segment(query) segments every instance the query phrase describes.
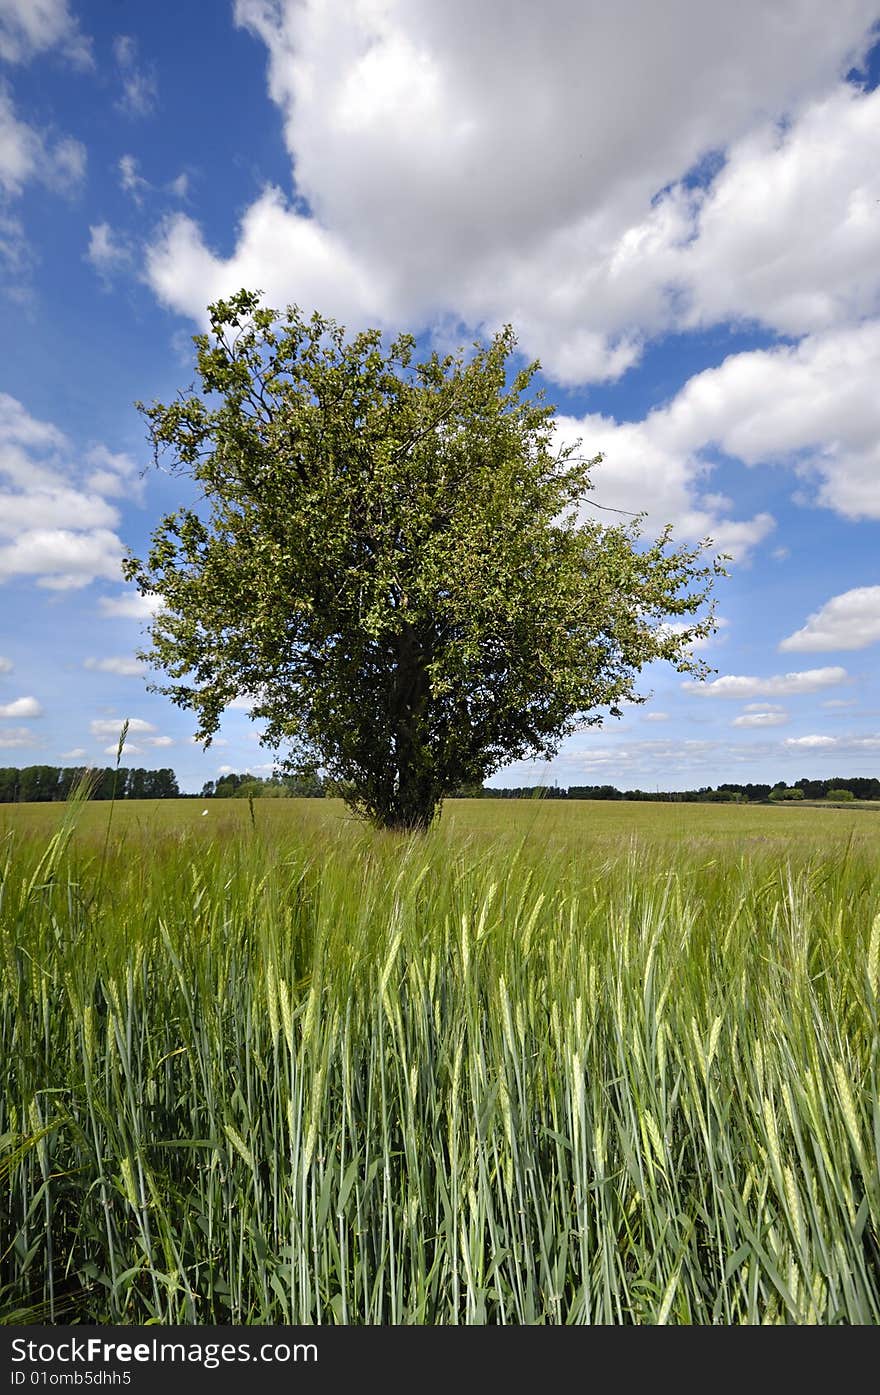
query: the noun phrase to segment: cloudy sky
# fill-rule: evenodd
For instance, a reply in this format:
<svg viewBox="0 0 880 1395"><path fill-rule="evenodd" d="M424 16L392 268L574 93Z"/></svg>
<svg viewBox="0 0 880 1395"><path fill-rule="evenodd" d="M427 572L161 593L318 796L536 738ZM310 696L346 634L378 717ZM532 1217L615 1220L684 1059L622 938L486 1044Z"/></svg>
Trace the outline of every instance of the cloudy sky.
<svg viewBox="0 0 880 1395"><path fill-rule="evenodd" d="M647 511L653 532L669 521L682 541L710 536L735 559L717 591L721 627L704 655L717 672L699 688L660 666L644 674L649 702L569 742L550 768L509 767L493 783L541 779L650 788L880 772L880 4L875 0L742 0L616 0L212 0L0 0L0 297L5 349L0 365L0 764L108 762L122 718L131 718L130 764L175 766L182 788L194 791L224 768L260 770L267 758L245 708L228 712L220 741L205 752L191 742L192 719L149 692L135 655L147 614L118 571L126 547L140 554L161 513L187 500L185 483L153 471L134 399L167 399L192 380L191 341L213 299L242 286L262 288L273 306L293 301L357 327L410 328L428 346L452 347L512 321L524 355L539 358L562 435L605 455L592 496L605 507Z"/></svg>

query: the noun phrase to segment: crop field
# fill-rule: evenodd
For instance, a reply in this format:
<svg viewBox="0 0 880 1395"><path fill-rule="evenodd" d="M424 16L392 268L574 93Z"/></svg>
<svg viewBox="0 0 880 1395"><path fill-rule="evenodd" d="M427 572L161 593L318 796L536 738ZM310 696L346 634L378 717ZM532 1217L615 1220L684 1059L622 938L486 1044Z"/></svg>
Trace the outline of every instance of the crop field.
<svg viewBox="0 0 880 1395"><path fill-rule="evenodd" d="M0 1313L6 1322L631 1324L872 1323L880 1318L880 816L854 809L452 800L426 837L374 833L332 800L186 801L0 807Z"/></svg>

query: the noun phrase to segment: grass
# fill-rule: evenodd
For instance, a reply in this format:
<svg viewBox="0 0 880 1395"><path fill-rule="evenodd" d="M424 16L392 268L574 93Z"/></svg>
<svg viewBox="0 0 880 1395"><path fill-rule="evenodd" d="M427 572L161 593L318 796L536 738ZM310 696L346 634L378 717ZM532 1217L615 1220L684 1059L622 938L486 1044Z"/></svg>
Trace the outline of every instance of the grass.
<svg viewBox="0 0 880 1395"><path fill-rule="evenodd" d="M880 887L877 876L880 823L855 811L681 805L454 802L428 837L411 839L361 829L332 801L257 801L188 802L118 805L105 860L107 805L3 807L0 819L0 1306L5 1322L218 1323L871 1323L880 1319Z"/></svg>

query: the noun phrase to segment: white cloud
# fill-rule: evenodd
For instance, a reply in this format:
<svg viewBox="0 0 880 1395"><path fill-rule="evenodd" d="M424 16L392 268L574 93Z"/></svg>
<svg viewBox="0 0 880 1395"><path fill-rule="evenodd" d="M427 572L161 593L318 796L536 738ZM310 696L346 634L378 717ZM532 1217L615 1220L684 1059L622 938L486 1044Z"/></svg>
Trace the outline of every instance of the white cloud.
<svg viewBox="0 0 880 1395"><path fill-rule="evenodd" d="M641 423L620 423L593 413L579 419L559 415L556 420L558 445L582 439L584 452L592 456L601 451L605 458L592 475L595 502L602 507L630 509L634 501L648 515L647 526L655 531L672 522L678 539L695 541L711 535L716 548L742 558L775 528L775 518L763 511L746 520L729 518L727 503L704 493L704 485L711 468L696 449L688 450L667 439L668 429L666 413L657 410ZM588 517L597 517L587 502L582 512Z"/></svg>
<svg viewBox="0 0 880 1395"><path fill-rule="evenodd" d="M733 727L755 728L779 726L787 723L789 719L787 713L778 708L770 708L763 710L749 710L732 721ZM750 703L749 707L756 707Z"/></svg>
<svg viewBox="0 0 880 1395"><path fill-rule="evenodd" d="M95 719L90 724L90 730L93 736L99 738L112 738L118 741L125 719L117 718L109 719ZM153 734L156 730L155 725L142 719L133 718L128 721L129 734L138 735Z"/></svg>
<svg viewBox="0 0 880 1395"><path fill-rule="evenodd" d="M52 148L49 154L48 172L44 177L44 181L52 188L60 192L71 192L81 184L85 177L87 161L86 147L80 142L71 137L62 137Z"/></svg>
<svg viewBox="0 0 880 1395"><path fill-rule="evenodd" d="M686 692L705 697L715 697L741 699L763 695L771 697L815 692L846 681L848 675L843 667L826 667L822 668L766 677L726 675L706 683L684 682L681 688Z"/></svg>
<svg viewBox="0 0 880 1395"><path fill-rule="evenodd" d="M20 218L0 209L0 271L3 275L2 288L8 298L22 302L27 298L29 278L35 261L35 256L28 242L23 223Z"/></svg>
<svg viewBox="0 0 880 1395"><path fill-rule="evenodd" d="M669 714L664 712L650 712L644 714L642 720L646 722L659 723L669 721Z"/></svg>
<svg viewBox="0 0 880 1395"><path fill-rule="evenodd" d="M148 181L139 173L137 158L130 154L125 154L119 159L117 167L119 175L120 186L124 192L129 193L137 204L141 203L145 192L151 187Z"/></svg>
<svg viewBox="0 0 880 1395"><path fill-rule="evenodd" d="M846 709L858 706L857 699L831 699L822 702L821 707L828 709Z"/></svg>
<svg viewBox="0 0 880 1395"><path fill-rule="evenodd" d="M98 604L101 614L108 618L129 618L144 621L150 621L162 607L161 597L148 595L144 596L138 592L124 591L116 596L99 598Z"/></svg>
<svg viewBox="0 0 880 1395"><path fill-rule="evenodd" d="M838 739L833 737L815 734L794 738L787 738L785 742L786 746L790 747L814 749L834 746L838 744Z"/></svg>
<svg viewBox="0 0 880 1395"><path fill-rule="evenodd" d="M706 648L717 642L717 632L728 628L729 622L725 617L716 616L714 624L716 632L699 639L692 641L688 648L693 651L698 651ZM664 635L674 636L682 634L690 627L686 621L672 621L664 623L657 627L657 632Z"/></svg>
<svg viewBox="0 0 880 1395"><path fill-rule="evenodd" d="M62 432L52 424L38 420L30 416L20 401L8 394L0 392L0 440L13 443L28 449L37 448L59 448L66 445L66 438Z"/></svg>
<svg viewBox="0 0 880 1395"><path fill-rule="evenodd" d="M297 201L268 186L242 214L233 253L216 253L193 218L178 213L163 223L146 251L145 275L160 301L204 325L206 304L243 285L262 286L269 304L314 306L350 324L428 326L438 339L513 321L525 353L540 355L546 373L567 384L621 376L652 336L738 319L804 337L801 343L733 355L690 380L672 401L636 423L595 415L559 418L559 441L582 437L585 450L607 456L594 478L597 504L645 509L651 529L671 522L682 541L712 537L716 547L742 560L775 530L775 518L766 509L744 518L711 486L719 452L753 465L780 464L815 487L809 499L851 518L880 518L880 317L880 129L880 95L840 80L866 49L876 6L861 0L836 8L833 32L820 0L745 1L736 7L637 4L580 11L567 0L516 9L486 0L477 26L470 2L447 0L440 20L430 0L236 2L236 18L267 45L270 95L280 108L296 181Z"/></svg>
<svg viewBox="0 0 880 1395"><path fill-rule="evenodd" d="M175 196L181 199L186 199L189 189L189 175L185 172L181 172L168 186L169 191Z"/></svg>
<svg viewBox="0 0 880 1395"><path fill-rule="evenodd" d="M43 152L42 143L36 131L16 118L10 93L0 86L0 187L8 194L17 194L28 179L34 176Z"/></svg>
<svg viewBox="0 0 880 1395"><path fill-rule="evenodd" d="M74 525L78 530L104 528L118 523L118 512L95 492L84 492L60 483L54 488L35 488L30 492L0 490L0 538L15 537L34 529L62 529L67 525ZM0 476L3 472L3 449L0 445Z"/></svg>
<svg viewBox="0 0 880 1395"><path fill-rule="evenodd" d="M85 257L105 280L128 265L132 258L131 248L127 241L115 233L108 223L104 222L89 227L89 242Z"/></svg>
<svg viewBox="0 0 880 1395"><path fill-rule="evenodd" d="M0 190L9 196L19 195L27 181L36 180L56 192L68 193L81 184L86 169L86 151L82 143L66 135L55 139L18 118L9 90L0 82Z"/></svg>
<svg viewBox="0 0 880 1395"><path fill-rule="evenodd" d="M137 40L129 35L119 35L114 39L113 50L123 92L117 105L127 115L136 117L149 115L155 110L158 99L158 87L154 71L139 65Z"/></svg>
<svg viewBox="0 0 880 1395"><path fill-rule="evenodd" d="M834 650L855 650L864 648L880 639L880 586L855 588L833 597L818 610L809 616L805 625L781 641L779 648L784 651L815 652Z"/></svg>
<svg viewBox="0 0 880 1395"><path fill-rule="evenodd" d="M232 261L222 261L206 246L196 223L185 214L176 214L164 222L160 236L147 252L145 276L161 301L205 324L207 304L241 286L261 286L269 304L283 304L290 299L290 264L297 266L297 273L308 287L308 308L317 307L344 320L388 322L382 289L388 274L359 265L340 238L324 232L314 220L287 209L282 192L269 187L247 211L241 223L239 245Z"/></svg>
<svg viewBox="0 0 880 1395"><path fill-rule="evenodd" d="M880 193L878 129L880 125L880 90L868 93L844 84L803 109L790 123L764 122L731 148L726 163L706 194L696 196L688 240L680 249L681 282L691 303L683 318L688 325L710 324L732 319L754 319L779 332L796 335L857 321L880 308L880 273L877 256L876 206Z"/></svg>
<svg viewBox="0 0 880 1395"><path fill-rule="evenodd" d="M157 748L166 748L175 745L175 741L172 737L165 735L151 737L146 737L143 739L144 745Z"/></svg>
<svg viewBox="0 0 880 1395"><path fill-rule="evenodd" d="M124 754L126 758L135 755L143 755L143 748L137 744L126 741L124 748ZM103 748L103 753L107 755L116 756L118 749L118 743L113 743Z"/></svg>
<svg viewBox="0 0 880 1395"><path fill-rule="evenodd" d="M0 655L0 675L11 673L13 670L14 666L12 661L6 657Z"/></svg>
<svg viewBox="0 0 880 1395"><path fill-rule="evenodd" d="M718 450L751 466L766 464L788 466L796 477L818 482L814 500L850 518L880 518L880 396L875 389L880 373L880 320L803 339L800 344L731 355L719 366L694 375L668 405L654 410L642 422L620 423L596 414L556 419L559 444L582 438L586 453L605 452L605 459L593 476L597 503L626 508L636 499L654 525L673 522L680 537L695 539L710 534L718 547L740 556L761 541L775 527L773 517L763 512L748 520L730 520L728 500L706 490Z"/></svg>
<svg viewBox="0 0 880 1395"><path fill-rule="evenodd" d="M86 463L95 467L86 480L87 486L99 494L114 497L135 498L140 499L143 493L144 481L140 476L136 464L127 454L120 452L112 452L103 445L98 445L91 448L86 455Z"/></svg>
<svg viewBox="0 0 880 1395"><path fill-rule="evenodd" d="M146 671L144 664L133 657L119 656L100 659L90 657L84 660L83 666L88 670L114 674L120 676L143 676Z"/></svg>
<svg viewBox="0 0 880 1395"><path fill-rule="evenodd" d="M776 329L803 323L836 324L876 302L880 273L871 249L872 199L878 177L875 98L839 81L865 50L876 10L872 0L839 0L832 28L820 0L743 0L737 7L631 4L580 8L565 0L529 7L484 0L476 24L471 0L365 0L353 7L349 0L237 0L235 17L265 43L269 53L269 93L281 110L298 194L314 217L275 189L265 189L242 218L237 246L229 258L211 252L194 222L180 217L165 226L148 259L148 278L164 302L200 320L208 301L245 283L262 286L273 303L297 302L352 321L435 325L442 316L475 327L513 319L528 354L539 354L548 373L566 384L619 376L637 358L646 339L670 328L756 315Z"/></svg>
<svg viewBox="0 0 880 1395"><path fill-rule="evenodd" d="M0 392L0 583L14 576L34 576L41 587L68 589L85 586L97 577L119 580L123 545L113 530L120 521L118 510L101 495L100 486L108 484L113 473L106 461L125 462L127 457L114 457L98 446L85 458L85 468L104 461L106 479L92 468L91 479L83 480L84 467L70 463L74 451L64 435L54 425L33 418L18 400Z"/></svg>
<svg viewBox="0 0 880 1395"><path fill-rule="evenodd" d="M38 745L36 735L31 730L25 727L17 727L15 728L0 728L0 749L14 749L32 747Z"/></svg>
<svg viewBox="0 0 880 1395"><path fill-rule="evenodd" d="M86 748L76 747L70 750L60 753L62 759L76 759L84 757L87 753Z"/></svg>
<svg viewBox="0 0 880 1395"><path fill-rule="evenodd" d="M27 696L16 699L9 703L0 705L0 718L6 719L39 717L43 715L43 708L37 699L31 696Z"/></svg>
<svg viewBox="0 0 880 1395"><path fill-rule="evenodd" d="M37 529L27 531L14 541L0 547L0 583L16 575L35 575L39 586L55 590L77 589L85 586L98 577L116 580L119 576L123 550L118 538L111 532L101 529L78 533L63 529Z"/></svg>
<svg viewBox="0 0 880 1395"><path fill-rule="evenodd" d="M77 66L86 67L92 64L90 42L80 31L66 0L0 0L0 58L11 63L25 63L37 54L59 46L64 55Z"/></svg>

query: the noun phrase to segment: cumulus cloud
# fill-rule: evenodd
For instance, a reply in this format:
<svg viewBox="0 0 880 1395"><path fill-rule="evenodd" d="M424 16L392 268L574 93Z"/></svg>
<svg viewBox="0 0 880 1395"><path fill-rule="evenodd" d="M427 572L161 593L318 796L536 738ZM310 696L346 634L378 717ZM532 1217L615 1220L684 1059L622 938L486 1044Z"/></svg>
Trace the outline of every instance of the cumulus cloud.
<svg viewBox="0 0 880 1395"><path fill-rule="evenodd" d="M145 596L135 591L123 591L115 596L106 596L99 598L98 605L100 613L106 618L126 618L147 621L152 620L162 607L162 597L149 595Z"/></svg>
<svg viewBox="0 0 880 1395"><path fill-rule="evenodd" d="M614 507L640 507L655 525L672 521L681 537L696 539L710 534L718 547L739 557L766 538L776 523L766 511L744 520L730 519L730 502L708 488L719 452L753 467L768 465L789 467L794 480L814 481L814 501L850 518L880 518L880 396L875 389L880 372L880 319L858 326L805 337L799 344L730 355L720 366L695 374L669 403L656 409L640 422L621 422L596 414L556 418L559 445L581 438L590 454L602 451L606 458L593 475L596 502Z"/></svg>
<svg viewBox="0 0 880 1395"><path fill-rule="evenodd" d="M143 754L143 747L131 742L126 741L124 752L126 757ZM103 753L112 756L116 756L118 751L118 743L113 743L103 748Z"/></svg>
<svg viewBox="0 0 880 1395"><path fill-rule="evenodd" d="M768 697L812 693L846 681L848 675L844 668L835 666L765 677L726 675L709 682L699 683L687 681L682 684L683 691L705 697L716 697L740 699L763 695Z"/></svg>
<svg viewBox="0 0 880 1395"><path fill-rule="evenodd" d="M385 306L390 272L360 264L341 238L322 230L313 219L289 210L281 190L270 186L246 212L240 224L238 248L232 262L215 255L204 242L199 227L189 216L179 213L166 220L156 241L147 249L146 278L161 300L201 323L206 323L206 305L241 286L261 286L270 305L289 302L291 265L298 267L297 275L308 288L308 308L318 307L344 321L360 323L390 321Z"/></svg>
<svg viewBox="0 0 880 1395"><path fill-rule="evenodd" d="M1 0L0 5L0 58L10 63L25 63L39 53L58 47L75 66L90 67L92 62L90 41L82 34L66 0Z"/></svg>
<svg viewBox="0 0 880 1395"><path fill-rule="evenodd" d="M29 728L23 727L0 728L0 749L15 749L32 747L38 745L36 735Z"/></svg>
<svg viewBox="0 0 880 1395"><path fill-rule="evenodd" d="M432 325L444 317L475 327L513 319L527 353L540 355L547 373L565 384L616 378L635 362L651 335L728 318L759 318L776 330L833 325L876 304L880 273L872 247L872 207L878 181L876 97L840 80L864 53L876 11L870 0L840 0L832 30L819 0L745 1L737 7L639 4L583 8L564 0L531 7L484 0L477 23L469 0L395 0L351 6L347 0L237 0L235 17L266 45L269 93L280 109L295 178L295 198L269 187L244 214L232 255L215 254L194 222L180 216L164 226L147 259L148 277L164 302L200 320L209 301L243 284L260 284L277 304L293 300L349 320Z"/></svg>
<svg viewBox="0 0 880 1395"><path fill-rule="evenodd" d="M0 718L6 719L39 717L43 715L43 708L37 699L31 696L26 696L14 700L6 704L0 704Z"/></svg>
<svg viewBox="0 0 880 1395"><path fill-rule="evenodd" d="M17 399L0 392L0 583L14 576L34 576L39 586L55 589L71 589L85 586L97 577L119 580L123 546L114 530L120 521L118 511L101 493L113 473L105 457L117 462L117 475L127 457L112 457L99 447L81 464L72 463L74 453L69 441L53 424L34 419ZM105 478L95 478L94 463L104 464Z"/></svg>
<svg viewBox="0 0 880 1395"><path fill-rule="evenodd" d="M132 259L132 249L127 239L115 233L106 221L89 227L89 242L85 257L105 281L129 265Z"/></svg>
<svg viewBox="0 0 880 1395"><path fill-rule="evenodd" d="M594 413L579 419L562 415L556 418L557 439L560 446L579 438L590 455L601 452L605 458L592 475L595 502L602 507L637 509L647 514L649 527L656 530L671 522L679 538L694 541L711 536L716 547L738 558L743 558L776 528L775 519L764 510L746 520L729 517L729 502L707 493L705 486L712 467L696 448L688 450L669 440L668 419L661 410L639 423L621 423ZM583 513L595 517L588 502Z"/></svg>
<svg viewBox="0 0 880 1395"><path fill-rule="evenodd" d="M678 621L664 622L657 629L657 633L664 635L673 636L683 634L689 627L688 622ZM717 641L716 634L711 634L702 638L692 641L689 647L694 651L705 649ZM715 616L715 631L722 631L728 627L729 622L725 617Z"/></svg>
<svg viewBox="0 0 880 1395"><path fill-rule="evenodd" d="M14 576L36 576L36 585L53 590L80 589L99 577L114 579L118 577L123 554L122 546L115 534L106 529L94 529L80 533L65 529L32 528L8 544L0 544L0 584Z"/></svg>
<svg viewBox="0 0 880 1395"><path fill-rule="evenodd" d="M792 738L787 738L785 742L786 746L796 748L815 749L834 746L838 744L838 739L830 736L818 734Z"/></svg>
<svg viewBox="0 0 880 1395"><path fill-rule="evenodd" d="M85 457L86 464L94 468L86 478L86 485L99 494L112 497L139 498L143 495L144 482L134 461L124 452L112 452L102 444L90 448Z"/></svg>
<svg viewBox="0 0 880 1395"><path fill-rule="evenodd" d="M813 652L862 649L880 639L880 586L855 588L833 597L818 610L809 616L804 626L782 640L778 648L784 651Z"/></svg>
<svg viewBox="0 0 880 1395"><path fill-rule="evenodd" d="M55 137L30 125L17 115L11 94L6 86L0 83L0 191L11 197L20 194L25 184L34 179L56 192L69 193L81 183L86 169L86 151L82 143L69 136Z"/></svg>
<svg viewBox="0 0 880 1395"><path fill-rule="evenodd" d="M36 258L29 244L21 219L9 212L0 210L0 271L3 290L9 298L21 301L26 298L29 279Z"/></svg>
<svg viewBox="0 0 880 1395"><path fill-rule="evenodd" d="M135 117L147 116L155 110L158 99L158 88L155 73L151 67L145 67L140 64L137 39L129 35L117 35L113 42L113 50L121 86L121 96L116 106L126 114Z"/></svg>
<svg viewBox="0 0 880 1395"><path fill-rule="evenodd" d="M739 732L731 739L655 739L637 740L596 730L586 743L564 749L554 764L561 785L588 782L614 783L620 788L639 786L643 789L690 789L697 783L772 781L784 771L798 776L831 760L852 759L854 769L863 768L864 758L880 754L880 733L854 734L838 737L812 736L770 740L761 732ZM492 784L534 783L546 780L547 766L538 762L518 762L493 779Z"/></svg>
<svg viewBox="0 0 880 1395"><path fill-rule="evenodd" d="M62 759L76 759L84 757L87 753L86 748L80 747L76 747L71 750L60 753Z"/></svg>
<svg viewBox="0 0 880 1395"><path fill-rule="evenodd" d="M84 659L83 667L88 670L113 674L119 676L142 676L146 671L144 664L134 657L118 656L99 659L92 657Z"/></svg>
<svg viewBox="0 0 880 1395"><path fill-rule="evenodd" d="M657 723L665 722L669 720L669 713L659 712L650 712L643 715L642 720L646 722Z"/></svg>
<svg viewBox="0 0 880 1395"><path fill-rule="evenodd" d="M166 748L174 745L176 741L171 737L164 735L143 738L143 744L155 748Z"/></svg>
<svg viewBox="0 0 880 1395"><path fill-rule="evenodd" d="M130 154L125 154L119 160L117 165L120 187L130 195L138 205L142 202L144 193L150 189L150 183L139 173L137 158Z"/></svg>
<svg viewBox="0 0 880 1395"><path fill-rule="evenodd" d="M779 726L788 723L788 715L784 710L775 707L766 709L748 710L733 720L732 725L736 727L755 728ZM750 703L749 707L756 707Z"/></svg>
<svg viewBox="0 0 880 1395"><path fill-rule="evenodd" d="M162 223L145 252L145 276L160 301L204 325L207 304L243 285L263 287L268 303L316 306L350 325L425 325L439 341L513 321L526 354L540 356L546 374L567 386L621 377L655 336L734 321L804 338L801 343L735 355L693 378L667 406L634 423L595 414L559 418L560 441L577 437L607 457L595 478L597 503L646 511L652 528L670 522L684 541L711 537L718 549L744 560L777 526L768 510L743 516L711 486L720 453L754 465L784 465L810 488L804 497L854 519L880 517L880 254L880 96L842 78L866 51L875 8L857 0L836 9L833 33L818 0L723 7L638 3L583 12L566 0L517 9L487 0L478 25L466 0L367 3L237 0L236 19L266 44L270 95L281 111L295 178L294 195L270 185L242 213L233 252L216 252L193 219L179 212Z"/></svg>
<svg viewBox="0 0 880 1395"><path fill-rule="evenodd" d="M96 719L90 723L90 732L97 738L112 738L118 741L125 719L116 718ZM156 730L155 725L142 719L134 718L128 720L129 735L141 735L154 734Z"/></svg>

